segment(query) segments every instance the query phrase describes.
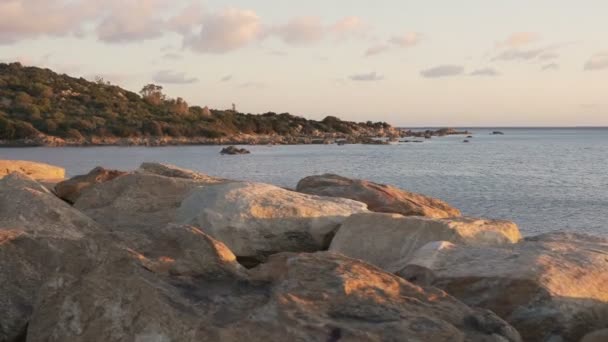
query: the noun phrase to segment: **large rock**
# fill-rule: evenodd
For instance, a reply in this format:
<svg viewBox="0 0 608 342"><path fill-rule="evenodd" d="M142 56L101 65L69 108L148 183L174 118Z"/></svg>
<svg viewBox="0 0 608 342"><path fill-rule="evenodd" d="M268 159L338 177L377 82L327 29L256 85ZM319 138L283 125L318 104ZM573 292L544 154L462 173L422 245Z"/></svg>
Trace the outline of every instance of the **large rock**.
<svg viewBox="0 0 608 342"><path fill-rule="evenodd" d="M73 177L68 180L57 183L54 187L54 191L57 196L65 200L69 203L74 203L80 196L83 191L96 184L106 182L125 174L126 172L115 170L109 170L102 167L96 167L87 174Z"/></svg>
<svg viewBox="0 0 608 342"><path fill-rule="evenodd" d="M460 216L460 211L441 200L414 193L408 192L389 185L378 184L369 181L345 178L337 175L325 174L326 175L311 176L300 180L297 186L297 191L315 195L347 198L366 203L371 211L390 213L397 213L406 216L424 216L438 218Z"/></svg>
<svg viewBox="0 0 608 342"><path fill-rule="evenodd" d="M141 164L140 168L135 172L144 173L149 173L168 177L189 179L196 180L202 182L206 184L210 184L223 183L227 181L226 179L219 178L211 176L205 174L182 168L170 164L156 163L148 163L146 162Z"/></svg>
<svg viewBox="0 0 608 342"><path fill-rule="evenodd" d="M583 337L580 342L604 342L608 341L608 329L603 329L590 333ZM608 325L608 322L606 322L606 325Z"/></svg>
<svg viewBox="0 0 608 342"><path fill-rule="evenodd" d="M76 282L64 286L46 287L41 302L29 326L28 341L117 342L132 341L240 341L245 337L250 341L469 341L521 341L515 330L490 312L471 309L443 292L432 288L421 288L395 276L358 261L326 253L294 255L286 254L273 257L269 263L249 274L238 266L233 254L221 243L192 228L176 227L166 231L174 236L169 240L187 243L157 255L117 249L109 260ZM183 250L193 246L198 248Z"/></svg>
<svg viewBox="0 0 608 342"><path fill-rule="evenodd" d="M39 290L44 282L53 274L64 271L76 277L89 266L88 261L93 260L98 249L97 240L89 239L89 235L100 231L98 226L90 219L53 195L47 189L27 176L14 173L0 180L0 341L16 341L22 337L38 297Z"/></svg>
<svg viewBox="0 0 608 342"><path fill-rule="evenodd" d="M347 199L314 196L291 191L267 184L244 182L198 187L182 203L176 215L176 222L184 224L191 224L197 226L215 238L223 242L239 257L260 260L270 254L286 251L315 251L327 248L338 226L351 214L367 211L365 204Z"/></svg>
<svg viewBox="0 0 608 342"><path fill-rule="evenodd" d="M97 184L87 189L74 203L74 207L82 211L96 221L108 227L118 231L143 231L161 228L174 220L175 212L180 205L183 199L187 197L192 190L210 183L203 180L181 177L170 177L159 175L159 171L152 173L148 167L146 172L137 172L124 175L109 181Z"/></svg>
<svg viewBox="0 0 608 342"><path fill-rule="evenodd" d="M515 222L462 217L446 219L436 219L414 216L407 217L397 214L369 213L354 214L344 221L331 243L330 251L341 253L347 256L363 260L391 272L396 272L403 268L413 253L426 244L433 241L449 241L457 244L476 245L502 245L516 243L522 238Z"/></svg>
<svg viewBox="0 0 608 342"><path fill-rule="evenodd" d="M37 180L48 180L65 179L65 169L63 168L43 163L18 160L0 160L0 178L4 177L14 172L18 172L29 176Z"/></svg>
<svg viewBox="0 0 608 342"><path fill-rule="evenodd" d="M443 242L435 242L420 249L405 268L397 273L407 279L428 285L432 284L444 290L469 305L482 307L493 311L513 325L522 335L525 341L571 341L576 342L588 332L605 327L608 320L608 240L584 235L560 233L553 233L527 239L510 247L483 247L459 246Z"/></svg>

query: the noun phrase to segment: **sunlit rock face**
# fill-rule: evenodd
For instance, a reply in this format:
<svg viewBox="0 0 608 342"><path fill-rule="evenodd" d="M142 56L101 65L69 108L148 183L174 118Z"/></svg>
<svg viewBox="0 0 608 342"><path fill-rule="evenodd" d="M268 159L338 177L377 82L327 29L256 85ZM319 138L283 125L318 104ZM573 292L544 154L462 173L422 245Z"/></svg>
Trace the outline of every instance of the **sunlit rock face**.
<svg viewBox="0 0 608 342"><path fill-rule="evenodd" d="M424 216L436 218L452 217L461 215L460 211L441 200L418 194L409 192L389 185L379 184L364 180L351 179L331 174L312 176L300 180L297 186L297 191L315 195L347 198L366 203L371 211L390 213L397 213L406 216Z"/></svg>
<svg viewBox="0 0 608 342"><path fill-rule="evenodd" d="M181 204L177 212L176 219L178 223L195 225L213 237L226 243L237 256L263 260L270 254L287 251L296 252L310 252L326 249L340 223L354 213L367 212L365 204L348 199L314 196L290 191L268 184L245 182L239 182L201 187L194 190Z"/></svg>
<svg viewBox="0 0 608 342"><path fill-rule="evenodd" d="M38 180L61 180L65 178L65 169L60 167L43 163L18 160L0 160L0 178L4 177L14 172L18 172L27 175L32 178Z"/></svg>
<svg viewBox="0 0 608 342"><path fill-rule="evenodd" d="M456 245L445 242L433 242L423 247L410 259L409 264L397 273L406 279L422 284L437 286L469 305L490 309L518 329L525 341L545 341L555 337L567 341L577 341L587 333L605 327L608 320L608 292L605 287L608 282L608 240L581 234L551 233L529 238L510 246L472 246Z"/></svg>
<svg viewBox="0 0 608 342"><path fill-rule="evenodd" d="M44 187L26 175L14 173L0 180L0 341L12 341L23 335L30 317L35 308L41 286L55 273L64 273L73 275L62 277L62 281L67 281L71 277L75 277L90 265L97 254L99 240L89 238L93 234L99 233L100 229L96 223L52 194Z"/></svg>
<svg viewBox="0 0 608 342"><path fill-rule="evenodd" d="M437 219L415 216L404 216L397 214L371 213L359 213L351 216L343 222L332 242L329 250L335 252L366 261L390 272L397 272L406 265L409 259L419 248L432 241L449 241L453 243L474 246L510 245L517 242L521 239L521 235L516 224L510 221L463 217Z"/></svg>

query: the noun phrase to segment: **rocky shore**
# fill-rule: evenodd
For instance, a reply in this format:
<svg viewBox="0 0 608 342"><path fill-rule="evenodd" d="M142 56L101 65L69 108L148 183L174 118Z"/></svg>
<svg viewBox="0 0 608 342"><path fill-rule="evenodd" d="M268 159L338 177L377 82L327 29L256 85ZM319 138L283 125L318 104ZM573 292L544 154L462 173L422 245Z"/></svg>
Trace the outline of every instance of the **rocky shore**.
<svg viewBox="0 0 608 342"><path fill-rule="evenodd" d="M371 128L348 134L342 133L335 133L317 132L311 135L293 135L237 134L219 138L193 137L148 136L125 138L92 136L75 139L65 139L40 133L29 138L12 140L0 140L0 147L34 147L38 146L51 147L115 146L170 146L193 145L291 145L314 144L386 144L390 141L396 141L400 138L415 137L429 138L450 135L467 135L471 132L446 128L435 130L415 131L390 127L386 129Z"/></svg>
<svg viewBox="0 0 608 342"><path fill-rule="evenodd" d="M265 341L505 341L584 342L605 341L608 324L608 238L571 233L553 233L523 238L515 222L462 216L459 210L440 200L387 185L333 175L314 175L301 180L294 191L266 184L226 179L158 163L144 163L136 171L95 169L88 174L56 181L60 168L16 161L0 161L3 170L0 181L0 341L105 341Z"/></svg>

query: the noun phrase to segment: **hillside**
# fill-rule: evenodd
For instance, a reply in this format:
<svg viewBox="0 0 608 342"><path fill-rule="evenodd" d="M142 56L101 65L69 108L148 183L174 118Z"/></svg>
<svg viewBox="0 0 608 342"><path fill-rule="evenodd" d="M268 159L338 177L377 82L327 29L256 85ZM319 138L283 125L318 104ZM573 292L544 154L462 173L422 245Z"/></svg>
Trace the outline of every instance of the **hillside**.
<svg viewBox="0 0 608 342"><path fill-rule="evenodd" d="M302 138L385 136L394 135L398 132L386 123L380 122L353 123L330 116L319 122L288 114L267 113L259 115L239 113L228 110L211 110L197 106L190 106L181 98L174 99L166 97L162 92L162 87L151 84L144 86L139 94L128 91L99 79L95 82L56 73L48 69L25 67L18 63L0 64L0 139L3 145L14 143L52 145L77 144L109 144L127 141L137 144L164 143L220 143L233 140L237 137L249 137L270 136L283 143L296 143L310 141Z"/></svg>

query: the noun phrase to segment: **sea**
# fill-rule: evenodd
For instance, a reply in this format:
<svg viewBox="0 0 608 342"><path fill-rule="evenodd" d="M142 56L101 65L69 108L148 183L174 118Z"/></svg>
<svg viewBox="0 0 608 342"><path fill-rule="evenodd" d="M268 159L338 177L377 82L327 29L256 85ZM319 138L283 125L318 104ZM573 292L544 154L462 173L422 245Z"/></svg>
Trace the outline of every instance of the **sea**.
<svg viewBox="0 0 608 342"><path fill-rule="evenodd" d="M43 162L65 167L69 176L86 173L96 166L125 170L134 170L143 162L163 162L221 177L269 183L294 189L299 180L306 176L329 173L394 185L407 190L443 199L469 216L512 220L518 224L523 234L527 236L556 231L568 231L608 236L608 128L467 128L474 136L465 144L465 136L434 137L421 143L400 143L389 145L343 145L246 146L252 153L248 155L224 156L219 154L221 146L134 147L0 148L0 159L17 159ZM504 135L492 135L492 131L502 131Z"/></svg>

